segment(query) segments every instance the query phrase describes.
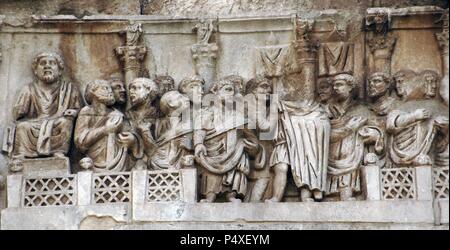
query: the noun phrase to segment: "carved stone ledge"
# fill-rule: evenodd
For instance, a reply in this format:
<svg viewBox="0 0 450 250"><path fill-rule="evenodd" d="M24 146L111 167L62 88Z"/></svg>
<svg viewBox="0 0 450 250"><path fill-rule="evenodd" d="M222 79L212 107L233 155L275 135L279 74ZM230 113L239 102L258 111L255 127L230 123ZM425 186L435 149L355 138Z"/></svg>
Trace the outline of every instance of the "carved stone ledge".
<svg viewBox="0 0 450 250"><path fill-rule="evenodd" d="M49 177L47 176L69 175L71 172L70 167L70 163L69 158L65 157L66 158L51 157L53 158L46 158L26 159L20 160L19 164L23 165L21 173L26 176L42 176Z"/></svg>

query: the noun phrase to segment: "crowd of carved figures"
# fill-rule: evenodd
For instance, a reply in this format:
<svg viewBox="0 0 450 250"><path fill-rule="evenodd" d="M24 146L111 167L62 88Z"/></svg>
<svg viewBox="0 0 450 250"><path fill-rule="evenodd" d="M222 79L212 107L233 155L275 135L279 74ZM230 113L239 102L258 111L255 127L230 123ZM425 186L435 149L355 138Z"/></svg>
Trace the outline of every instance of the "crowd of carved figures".
<svg viewBox="0 0 450 250"><path fill-rule="evenodd" d="M340 42L319 44L311 38L311 23L299 21L296 26L295 37L290 50L277 46L275 39L269 39L267 46L259 50L262 73L246 83L242 77L234 75L211 81L212 76L204 73L211 65L203 63L197 73L186 77L177 85L171 76L161 76L151 79L125 72L125 78L98 79L86 84L83 95L72 82L61 80L65 61L55 53L41 53L31 62L35 80L22 89L13 110L16 123L14 143L10 153L12 164L11 171L18 171L20 159L46 157L67 157L72 140L76 148L84 156L80 163L81 169L97 172L123 172L135 169L162 170L197 168L200 202L282 202L290 179L297 189L300 201L307 202L320 201L325 199L354 200L363 192L361 171L365 165L375 163L384 168L393 168L422 166L449 167L449 136L448 101L440 91L442 78L448 77L448 62L446 77L434 71L415 72L407 69L391 73L390 61L397 41L386 27L386 18L380 14L373 17L374 28L368 43L373 62L364 85L354 76L352 43ZM207 56L214 57L217 45L209 43L215 25L204 21L197 25L198 44L193 47L193 53L203 49L198 57ZM138 57L146 49L135 46L137 38L128 34L137 31L141 28L135 25L135 31L127 31L129 45L118 49L118 54ZM213 97L210 105L195 107L206 94ZM366 100L357 97L358 86L366 85ZM335 58L331 46L341 46L341 55ZM297 91L288 90L293 98L280 92L280 85ZM248 100L243 111L235 106L243 99ZM319 54L326 60L318 67ZM447 53L448 57L448 30L447 26Z"/></svg>

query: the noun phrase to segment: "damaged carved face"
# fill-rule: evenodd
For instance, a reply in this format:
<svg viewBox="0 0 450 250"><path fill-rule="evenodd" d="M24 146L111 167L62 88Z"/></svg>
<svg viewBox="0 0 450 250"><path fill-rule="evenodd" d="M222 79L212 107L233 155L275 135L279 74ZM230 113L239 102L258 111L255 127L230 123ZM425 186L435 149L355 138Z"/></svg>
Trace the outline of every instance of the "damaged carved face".
<svg viewBox="0 0 450 250"><path fill-rule="evenodd" d="M51 84L57 81L61 75L61 70L55 57L47 56L47 57L43 57L39 59L39 61L34 70L36 72L34 72L38 79L44 82L44 83Z"/></svg>

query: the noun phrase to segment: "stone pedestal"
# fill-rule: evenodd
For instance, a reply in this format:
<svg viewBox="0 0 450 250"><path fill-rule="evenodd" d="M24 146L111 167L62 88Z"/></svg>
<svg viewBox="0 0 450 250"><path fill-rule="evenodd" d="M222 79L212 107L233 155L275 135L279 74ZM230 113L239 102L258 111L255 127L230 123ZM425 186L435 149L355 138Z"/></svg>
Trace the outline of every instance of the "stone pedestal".
<svg viewBox="0 0 450 250"><path fill-rule="evenodd" d="M27 159L21 160L23 167L23 172L22 170L23 175L30 176L62 176L71 174L70 166L70 162L68 158L61 158L54 157L50 158Z"/></svg>

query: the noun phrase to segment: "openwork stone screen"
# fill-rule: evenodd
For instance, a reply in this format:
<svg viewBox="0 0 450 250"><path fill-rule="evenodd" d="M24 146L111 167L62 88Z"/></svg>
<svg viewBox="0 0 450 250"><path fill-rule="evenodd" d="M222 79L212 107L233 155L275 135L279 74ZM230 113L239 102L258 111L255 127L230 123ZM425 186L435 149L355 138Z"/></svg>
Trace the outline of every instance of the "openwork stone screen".
<svg viewBox="0 0 450 250"><path fill-rule="evenodd" d="M416 199L416 176L414 168L397 168L393 169L381 169L382 187L382 198L385 200L397 200L412 199Z"/></svg>
<svg viewBox="0 0 450 250"><path fill-rule="evenodd" d="M435 199L440 200L448 200L449 198L449 169L448 167L446 168L437 168L433 169L433 175L434 191L434 195Z"/></svg>
<svg viewBox="0 0 450 250"><path fill-rule="evenodd" d="M119 173L115 174L94 174L93 179L93 204L116 203L125 203L130 202L131 198L131 182L130 173Z"/></svg>
<svg viewBox="0 0 450 250"><path fill-rule="evenodd" d="M183 197L182 188L182 184L181 173L178 171L153 171L149 172L147 180L147 195L146 202L172 202L181 201Z"/></svg>
<svg viewBox="0 0 450 250"><path fill-rule="evenodd" d="M77 182L76 175L71 175L63 177L24 178L23 205L25 207L34 207L57 206L67 206L76 205L77 195Z"/></svg>

